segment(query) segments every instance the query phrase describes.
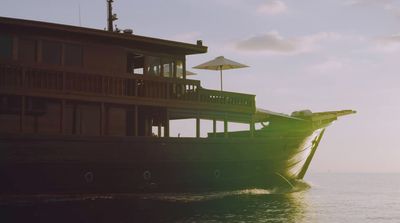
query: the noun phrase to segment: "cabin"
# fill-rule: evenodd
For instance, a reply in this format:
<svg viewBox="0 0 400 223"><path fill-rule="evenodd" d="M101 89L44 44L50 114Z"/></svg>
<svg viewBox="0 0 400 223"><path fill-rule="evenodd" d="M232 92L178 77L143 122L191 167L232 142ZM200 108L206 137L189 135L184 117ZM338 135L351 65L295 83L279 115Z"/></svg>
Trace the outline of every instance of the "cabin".
<svg viewBox="0 0 400 223"><path fill-rule="evenodd" d="M191 44L140 36L129 32L116 32L34 21L0 17L0 134L73 135L94 136L169 137L169 121L189 118L196 119L196 137L200 137L200 119L213 120L213 132L216 136L216 121L224 121L224 135L228 138L228 122L249 123L249 135L254 133L255 95L250 95L202 88L199 81L187 79L186 72L186 55L205 53L207 49L200 40L195 44ZM157 135L151 131L155 126L158 130Z"/></svg>

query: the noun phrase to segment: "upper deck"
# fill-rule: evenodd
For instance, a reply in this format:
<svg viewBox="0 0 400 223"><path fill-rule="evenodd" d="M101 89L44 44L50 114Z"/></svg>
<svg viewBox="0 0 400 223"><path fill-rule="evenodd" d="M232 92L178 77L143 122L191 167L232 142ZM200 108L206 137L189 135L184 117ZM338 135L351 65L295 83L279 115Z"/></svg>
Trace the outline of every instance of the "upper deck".
<svg viewBox="0 0 400 223"><path fill-rule="evenodd" d="M31 96L39 96L89 101L102 101L110 103L153 105L175 108L188 108L198 110L212 110L224 112L255 113L255 95L208 90L201 87L199 81L186 79L186 55L206 52L208 48L199 44L190 44L135 35L56 24L41 22L0 17L0 94L17 94Z"/></svg>
<svg viewBox="0 0 400 223"><path fill-rule="evenodd" d="M199 40L196 44L191 44L140 36L129 33L114 32L49 23L0 17L0 123L0 133L15 133L91 135L150 136L154 135L153 128L158 128L157 136L169 137L169 121L179 119L196 119L196 136L200 137L200 119L213 120L213 131L216 132L216 121L224 121L224 133L228 131L228 122L254 123L255 107L255 95L206 89L202 88L199 81L186 79L186 55L204 53L208 50Z"/></svg>

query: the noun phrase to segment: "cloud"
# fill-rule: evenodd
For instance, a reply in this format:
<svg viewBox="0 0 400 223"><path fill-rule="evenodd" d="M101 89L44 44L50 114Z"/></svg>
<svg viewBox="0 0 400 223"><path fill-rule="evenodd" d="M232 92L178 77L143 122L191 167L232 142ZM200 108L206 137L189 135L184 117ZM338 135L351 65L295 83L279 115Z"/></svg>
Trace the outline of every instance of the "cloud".
<svg viewBox="0 0 400 223"><path fill-rule="evenodd" d="M344 66L343 62L333 59L329 59L331 60L328 60L318 64L312 65L308 70L312 71L314 73L327 73L335 71L337 71L343 68Z"/></svg>
<svg viewBox="0 0 400 223"><path fill-rule="evenodd" d="M343 3L346 5L350 5L354 6L361 5L376 5L374 4L382 5L386 5L393 1L391 0L347 0Z"/></svg>
<svg viewBox="0 0 400 223"><path fill-rule="evenodd" d="M400 6L397 6L392 4L388 4L386 5L382 8L385 8L383 9L390 12L396 16L400 17Z"/></svg>
<svg viewBox="0 0 400 223"><path fill-rule="evenodd" d="M326 32L317 33L305 36L297 37L292 37L286 38L282 36L276 31L271 31L264 34L254 36L236 43L235 48L241 51L256 52L265 52L283 54L292 54L308 52L312 51L316 49L318 44L319 43L325 40L342 38L339 34L334 33Z"/></svg>
<svg viewBox="0 0 400 223"><path fill-rule="evenodd" d="M237 43L237 49L241 50L250 51L266 51L287 52L292 52L297 50L298 46L297 42L293 39L286 39L282 37L279 33L275 31L272 31L258 36L254 36L248 39L241 41Z"/></svg>
<svg viewBox="0 0 400 223"><path fill-rule="evenodd" d="M398 2L393 0L348 0L344 2L344 5L351 6L366 6L379 7L384 10L391 13L396 16L399 16L400 18L400 6Z"/></svg>
<svg viewBox="0 0 400 223"><path fill-rule="evenodd" d="M257 11L259 14L270 15L277 15L283 13L287 11L287 7L286 5L283 1L277 0L270 0L265 3L260 5L257 7Z"/></svg>
<svg viewBox="0 0 400 223"><path fill-rule="evenodd" d="M388 53L395 52L399 52L400 50L400 33L396 34L395 34L387 36L382 36L374 39L375 45L373 49L374 50L380 52Z"/></svg>
<svg viewBox="0 0 400 223"><path fill-rule="evenodd" d="M390 35L389 36L385 36L377 38L377 39L380 43L387 44L400 43L400 33L396 34Z"/></svg>

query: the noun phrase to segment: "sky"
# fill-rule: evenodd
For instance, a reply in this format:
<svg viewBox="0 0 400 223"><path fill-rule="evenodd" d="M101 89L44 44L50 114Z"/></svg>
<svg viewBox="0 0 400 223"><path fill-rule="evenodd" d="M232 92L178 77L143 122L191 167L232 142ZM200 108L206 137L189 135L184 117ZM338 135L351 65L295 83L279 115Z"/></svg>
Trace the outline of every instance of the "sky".
<svg viewBox="0 0 400 223"><path fill-rule="evenodd" d="M199 74L191 78L201 80L203 88L219 89L219 74L213 71L193 70L192 67L221 55L249 66L249 68L224 71L224 90L256 94L257 107L289 114L293 111L307 109L314 111L324 111L348 109L357 110L358 114L342 118L328 128L310 167L309 172L400 172L400 142L397 138L400 131L400 97L400 2L393 0L206 0L199 1L187 0L148 0L144 1L114 0L114 10L119 19L116 23L120 29L131 28L135 34L192 43L201 40L208 48L208 54L192 55L187 57L187 66L189 70ZM106 1L72 0L67 1L55 0L2 0L0 16L36 20L102 29L106 28Z"/></svg>

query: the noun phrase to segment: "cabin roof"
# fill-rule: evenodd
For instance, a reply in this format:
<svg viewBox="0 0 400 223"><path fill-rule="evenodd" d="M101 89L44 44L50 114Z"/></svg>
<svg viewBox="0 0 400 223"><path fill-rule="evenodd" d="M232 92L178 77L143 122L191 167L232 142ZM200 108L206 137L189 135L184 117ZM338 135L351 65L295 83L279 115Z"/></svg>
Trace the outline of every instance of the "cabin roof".
<svg viewBox="0 0 400 223"><path fill-rule="evenodd" d="M162 53L168 53L184 55L203 53L207 52L207 47L205 46L180 42L155 38L131 34L120 33L90 28L59 24L38 21L1 17L0 18L0 29L15 32L24 32L33 33L37 35L47 35L63 37L68 36L89 40L96 40L111 45L121 45L147 51Z"/></svg>

